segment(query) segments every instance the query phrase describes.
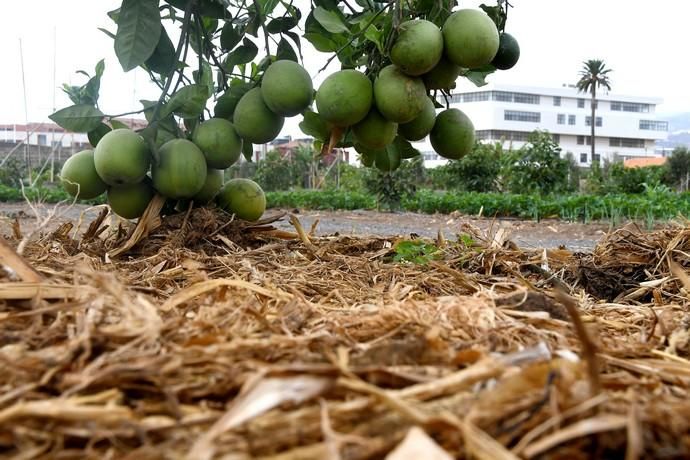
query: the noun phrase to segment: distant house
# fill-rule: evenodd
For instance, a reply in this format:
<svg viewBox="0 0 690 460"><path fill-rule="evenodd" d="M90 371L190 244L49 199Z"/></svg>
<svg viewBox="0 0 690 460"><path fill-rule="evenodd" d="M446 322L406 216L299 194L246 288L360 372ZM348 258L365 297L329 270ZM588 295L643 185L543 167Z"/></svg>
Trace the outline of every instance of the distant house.
<svg viewBox="0 0 690 460"><path fill-rule="evenodd" d="M299 148L304 147L312 147L314 142L314 138L300 138L294 139L290 136L286 136L281 138L277 138L266 146L268 151L274 150L280 152L281 158L288 159L293 158ZM324 164L329 165L333 163L340 154L340 160L349 163L350 157L350 152L346 149L334 148L329 154L321 156ZM256 159L259 160L263 158L263 155L256 155L259 152L255 152Z"/></svg>

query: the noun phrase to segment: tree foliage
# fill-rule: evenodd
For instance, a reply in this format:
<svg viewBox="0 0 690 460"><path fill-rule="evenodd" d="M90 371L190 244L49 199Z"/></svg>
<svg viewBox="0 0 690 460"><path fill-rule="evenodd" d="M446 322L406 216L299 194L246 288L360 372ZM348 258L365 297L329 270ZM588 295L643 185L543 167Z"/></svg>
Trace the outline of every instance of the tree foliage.
<svg viewBox="0 0 690 460"><path fill-rule="evenodd" d="M300 8L291 0L122 0L120 7L107 13L114 24L100 29L113 39L114 48L121 67L126 72L139 67L146 71L152 82L160 88L160 97L153 101L140 100L142 107L126 114L104 114L98 106L100 81L105 69L104 62L99 61L94 75L80 71L88 79L84 85L63 87L73 104L52 114L51 119L66 129L78 132L94 132L105 124L113 127L119 116L144 112L148 125L140 133L148 142L156 158L157 147L172 137L187 137L198 123L211 115L210 106L223 96L230 105L252 88L260 85L264 72L272 62L283 59L301 61L304 39L317 50L329 55L321 71L336 58L342 68L359 68L373 80L381 69L390 63L389 52L402 22L409 19L427 19L440 27L458 4L456 0L405 2L393 0L389 2L316 0L308 8ZM329 140L329 131L313 112L306 110L300 128L323 144ZM505 0L497 0L497 6L481 5L501 30L505 27L508 4ZM467 69L463 76L478 84L496 68L489 67L481 69ZM352 146L352 136L344 135L337 145ZM251 145L244 148L249 161L251 153Z"/></svg>
<svg viewBox="0 0 690 460"><path fill-rule="evenodd" d="M551 193L565 191L568 187L568 181L569 161L560 157L561 149L548 132L536 131L529 136L527 144L521 148L510 153L505 164L504 175L509 190L513 193Z"/></svg>
<svg viewBox="0 0 690 460"><path fill-rule="evenodd" d="M684 191L690 190L690 151L685 145L674 149L671 155L668 159L665 165L664 178L666 183L672 187Z"/></svg>

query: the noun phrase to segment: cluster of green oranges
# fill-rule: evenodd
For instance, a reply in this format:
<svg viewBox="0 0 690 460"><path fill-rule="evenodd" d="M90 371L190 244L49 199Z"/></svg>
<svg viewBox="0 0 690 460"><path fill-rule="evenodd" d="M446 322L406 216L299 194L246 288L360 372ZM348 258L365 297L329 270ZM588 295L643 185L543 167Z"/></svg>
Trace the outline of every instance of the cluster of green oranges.
<svg viewBox="0 0 690 460"><path fill-rule="evenodd" d="M203 205L215 201L222 208L246 220L257 220L264 212L266 205L264 193L258 184L246 179L234 179L224 183L224 170L236 162L241 153L242 141L229 121L217 118L212 118L198 125L191 139L173 139L166 142L159 148L157 161L153 161L148 145L138 133L129 129L117 129L110 131L101 138L93 150L85 150L71 156L63 165L60 175L62 185L70 194L81 199L91 199L106 193L109 206L115 214L127 219L134 219L141 216L156 193L160 194L172 203L187 203L192 200L197 204Z"/></svg>
<svg viewBox="0 0 690 460"><path fill-rule="evenodd" d="M327 77L316 93L316 106L321 117L333 126L352 129L355 149L362 155L363 163L368 166L374 164L382 170L393 170L401 163L400 149L387 149L398 135L409 141L419 141L428 136L435 151L444 158L458 159L470 152L474 144L474 126L466 114L455 108L444 110L437 114L434 102L429 93L433 90L451 90L462 72L469 69L478 69L491 65L499 69L508 69L515 65L519 56L517 41L507 33L500 34L495 24L487 14L477 9L461 9L451 14L441 28L422 18L401 23L398 36L390 51L391 64L381 69L373 83L362 73L355 70L342 70Z"/></svg>
<svg viewBox="0 0 690 460"><path fill-rule="evenodd" d="M519 46L513 37L506 33L500 34L493 20L480 9L460 9L449 16L441 28L424 19L409 20L401 24L389 54L390 62L373 77L354 69L340 70L328 76L316 91L307 70L291 60L279 60L268 66L261 79L261 84L240 95L227 92L217 99L213 117L196 125L188 139L172 139L160 146L155 162L146 143L140 135L130 129L116 129L104 135L93 150L86 150L71 157L62 168L61 177L66 191L82 199L93 198L105 192L114 213L129 219L140 217L156 193L179 203L207 204L214 201L223 208L246 220L256 220L264 213L266 204L265 196L258 184L246 179L234 179L224 184L224 171L239 159L245 143L264 144L273 141L283 128L285 118L303 114L315 103L319 118L333 137L340 139L347 130L364 164L388 171L396 169L404 158L404 149L390 148L397 136L409 141L419 141L428 136L435 151L447 159L459 159L471 151L475 140L474 126L468 116L456 107L438 112L430 92L437 90L450 91L464 71L492 66L498 69L510 69L519 59Z"/></svg>

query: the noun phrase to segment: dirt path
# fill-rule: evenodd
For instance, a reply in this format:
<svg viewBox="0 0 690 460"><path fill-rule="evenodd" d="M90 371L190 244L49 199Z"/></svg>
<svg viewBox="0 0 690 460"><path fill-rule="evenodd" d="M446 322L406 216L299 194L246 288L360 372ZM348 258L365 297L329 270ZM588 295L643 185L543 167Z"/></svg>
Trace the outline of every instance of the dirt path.
<svg viewBox="0 0 690 460"><path fill-rule="evenodd" d="M509 238L525 249L565 247L575 251L589 251L609 229L608 224L588 224L570 223L553 220L545 220L540 223L513 219L477 219L459 215L431 215L412 213L381 213L373 211L302 211L297 214L304 227L308 229L318 219L317 234L326 235L335 233L357 235L406 235L415 234L428 237L435 237L440 228L447 239L453 239L455 235L462 232L462 225L468 223L485 230L502 228L509 232ZM15 218L19 219L22 229L27 232L34 227L36 222L34 211L25 203L0 203L0 234L11 233L11 223ZM54 228L61 223L69 220L78 221L83 212L86 223L98 215L98 210L88 210L88 206L76 205L70 208L66 207L58 208L54 218L50 220L49 228ZM54 209L53 205L36 208L39 214L43 219ZM274 224L280 229L293 229L286 218Z"/></svg>

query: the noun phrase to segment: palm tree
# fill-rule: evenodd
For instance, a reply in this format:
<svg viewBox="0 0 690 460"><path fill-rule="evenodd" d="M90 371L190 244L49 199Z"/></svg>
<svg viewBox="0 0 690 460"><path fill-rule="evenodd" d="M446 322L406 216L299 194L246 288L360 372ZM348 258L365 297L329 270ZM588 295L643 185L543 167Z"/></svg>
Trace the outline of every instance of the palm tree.
<svg viewBox="0 0 690 460"><path fill-rule="evenodd" d="M597 88L604 87L609 90L611 89L609 78L607 74L612 70L605 68L604 60L592 59L583 62L583 66L580 72L580 78L576 85L577 89L581 92L589 92L591 95L591 159L594 160L595 150L595 131L596 119L595 115L596 109L596 94Z"/></svg>

